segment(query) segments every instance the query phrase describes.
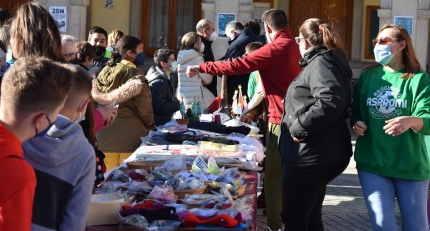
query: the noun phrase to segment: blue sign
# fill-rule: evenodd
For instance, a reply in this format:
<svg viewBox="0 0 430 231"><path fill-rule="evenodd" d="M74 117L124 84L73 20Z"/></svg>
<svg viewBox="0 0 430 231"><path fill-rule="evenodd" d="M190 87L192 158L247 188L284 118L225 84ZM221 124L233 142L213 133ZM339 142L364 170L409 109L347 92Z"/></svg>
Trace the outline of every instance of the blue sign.
<svg viewBox="0 0 430 231"><path fill-rule="evenodd" d="M395 16L394 19L394 24L396 25L403 26L408 32L411 37L413 33L413 17L411 16Z"/></svg>
<svg viewBox="0 0 430 231"><path fill-rule="evenodd" d="M217 34L218 32L218 37L226 37L225 31L226 27L226 25L230 22L235 20L236 18L236 14L232 13L218 13L218 29Z"/></svg>

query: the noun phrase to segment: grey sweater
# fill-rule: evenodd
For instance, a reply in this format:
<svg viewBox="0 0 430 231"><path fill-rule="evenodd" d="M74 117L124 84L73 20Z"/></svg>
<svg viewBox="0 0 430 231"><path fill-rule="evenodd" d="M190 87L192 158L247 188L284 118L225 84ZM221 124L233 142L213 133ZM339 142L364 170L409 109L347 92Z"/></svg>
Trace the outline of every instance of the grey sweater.
<svg viewBox="0 0 430 231"><path fill-rule="evenodd" d="M43 231L59 230L76 231L81 231L85 230L87 216L93 187L95 178L95 167L96 163L94 149L85 137L80 125L63 116L59 115L53 125L45 136L33 138L23 143L24 157L35 169L37 181L33 206L32 226L32 230Z"/></svg>

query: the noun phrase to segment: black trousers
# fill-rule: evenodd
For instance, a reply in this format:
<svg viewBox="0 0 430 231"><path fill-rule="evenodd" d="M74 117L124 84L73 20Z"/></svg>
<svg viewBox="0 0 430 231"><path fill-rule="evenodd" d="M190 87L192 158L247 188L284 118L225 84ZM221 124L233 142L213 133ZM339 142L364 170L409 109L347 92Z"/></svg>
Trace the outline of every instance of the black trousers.
<svg viewBox="0 0 430 231"><path fill-rule="evenodd" d="M283 223L285 226L285 231L324 231L322 219L322 206L326 191L327 184L333 180L345 170L349 163L349 159L344 161L332 164L322 166L294 168L284 166L282 196L283 194L282 203L283 203L281 215Z"/></svg>

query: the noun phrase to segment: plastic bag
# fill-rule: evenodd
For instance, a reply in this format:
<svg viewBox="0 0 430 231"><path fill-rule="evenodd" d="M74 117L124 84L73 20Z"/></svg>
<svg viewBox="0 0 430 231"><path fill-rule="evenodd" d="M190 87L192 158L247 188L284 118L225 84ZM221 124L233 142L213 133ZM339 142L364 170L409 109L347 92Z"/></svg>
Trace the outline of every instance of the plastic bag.
<svg viewBox="0 0 430 231"><path fill-rule="evenodd" d="M161 186L155 186L153 190L150 192L149 197L158 199L166 201L172 202L176 201L175 195L173 190L172 187L165 185Z"/></svg>
<svg viewBox="0 0 430 231"><path fill-rule="evenodd" d="M209 171L208 166L205 161L201 156L197 156L193 162L192 167L192 171L202 171L207 172Z"/></svg>
<svg viewBox="0 0 430 231"><path fill-rule="evenodd" d="M152 224L148 227L148 231L174 231L182 223L178 221L168 220L156 220L151 223Z"/></svg>
<svg viewBox="0 0 430 231"><path fill-rule="evenodd" d="M187 156L185 155L179 155L165 161L162 165L155 167L155 171L158 171L158 169L163 167L170 171L173 171L187 169Z"/></svg>

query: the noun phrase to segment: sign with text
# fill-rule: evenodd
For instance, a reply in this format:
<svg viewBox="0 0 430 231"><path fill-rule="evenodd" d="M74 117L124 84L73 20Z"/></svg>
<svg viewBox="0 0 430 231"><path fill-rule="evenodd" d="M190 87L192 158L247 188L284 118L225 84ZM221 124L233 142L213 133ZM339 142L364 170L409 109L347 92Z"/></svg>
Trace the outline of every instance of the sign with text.
<svg viewBox="0 0 430 231"><path fill-rule="evenodd" d="M61 6L49 6L49 11L51 15L56 22L60 32L66 32L67 30L67 7Z"/></svg>

